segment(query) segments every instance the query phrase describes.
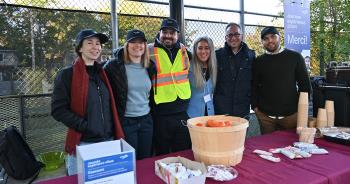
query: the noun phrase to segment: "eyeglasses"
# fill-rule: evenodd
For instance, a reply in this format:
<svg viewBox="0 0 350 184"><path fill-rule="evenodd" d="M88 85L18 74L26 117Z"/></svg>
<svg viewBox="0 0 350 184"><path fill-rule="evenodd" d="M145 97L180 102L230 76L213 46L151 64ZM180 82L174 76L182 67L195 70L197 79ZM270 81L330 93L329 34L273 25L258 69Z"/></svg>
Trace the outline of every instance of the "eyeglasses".
<svg viewBox="0 0 350 184"><path fill-rule="evenodd" d="M234 37L237 38L242 35L243 34L241 34L237 32L235 33L230 33L226 35L225 36L225 37L230 38L230 39Z"/></svg>

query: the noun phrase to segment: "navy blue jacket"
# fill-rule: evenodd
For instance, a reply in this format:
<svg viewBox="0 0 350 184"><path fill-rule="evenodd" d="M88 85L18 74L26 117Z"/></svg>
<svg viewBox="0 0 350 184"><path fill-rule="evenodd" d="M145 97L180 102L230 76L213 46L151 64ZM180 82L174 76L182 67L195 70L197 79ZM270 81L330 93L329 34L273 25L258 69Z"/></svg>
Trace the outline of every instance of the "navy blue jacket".
<svg viewBox="0 0 350 184"><path fill-rule="evenodd" d="M216 50L216 54L218 65L218 70L217 81L214 96L214 102L215 114L227 114L229 115L243 117L249 114L250 109L251 95L252 69L252 64L255 59L255 52L248 48L247 44L243 42L241 44L241 49L235 56L230 48L226 42L224 47Z"/></svg>

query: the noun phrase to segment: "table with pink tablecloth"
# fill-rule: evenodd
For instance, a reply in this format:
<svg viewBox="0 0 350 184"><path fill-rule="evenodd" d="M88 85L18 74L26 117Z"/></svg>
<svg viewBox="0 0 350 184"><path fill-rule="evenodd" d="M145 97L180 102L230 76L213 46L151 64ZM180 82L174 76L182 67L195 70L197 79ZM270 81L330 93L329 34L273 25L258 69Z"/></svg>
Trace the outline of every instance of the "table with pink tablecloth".
<svg viewBox="0 0 350 184"><path fill-rule="evenodd" d="M267 135L252 137L247 139L245 145L245 149L242 162L234 167L239 173L237 178L228 182L217 182L210 179L206 179L206 183L221 183L244 184L256 183L259 184L269 183L298 184L346 184L350 183L350 146L345 146L328 142L322 139L316 139L315 143L319 146L328 150L330 154L324 155L312 155L312 157L305 159L298 159L292 160L280 154L274 154L281 158L281 162L275 163L262 159L251 151L258 149L267 150L271 148L276 148L288 146L299 139L294 132L286 131L279 131ZM137 182L140 184L160 184L164 183L154 172L154 162L159 159L172 156L182 156L193 160L193 154L191 150L183 151L137 161L136 166ZM69 177L63 177L51 180L40 182L40 184L73 184L77 183L77 176L71 176Z"/></svg>

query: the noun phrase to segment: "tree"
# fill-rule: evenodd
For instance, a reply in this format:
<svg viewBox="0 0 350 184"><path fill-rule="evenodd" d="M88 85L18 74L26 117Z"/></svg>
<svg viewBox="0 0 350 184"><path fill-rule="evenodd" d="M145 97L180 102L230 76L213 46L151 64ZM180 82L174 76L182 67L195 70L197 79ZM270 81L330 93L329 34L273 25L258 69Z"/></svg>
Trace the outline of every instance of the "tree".
<svg viewBox="0 0 350 184"><path fill-rule="evenodd" d="M73 45L76 34L82 29L90 28L110 34L110 17L109 13L87 13L78 11L52 10L29 8L10 6L3 6L1 3L0 10L0 23L1 27L0 32L0 46L7 48L16 50L19 61L19 66L30 67L33 61L37 67L31 74L36 74L29 80L26 79L31 75L30 70L18 68L13 75L17 76L17 80L26 83L27 88L25 89L26 93L37 93L38 85L44 80L51 83L58 69L63 66L65 58L73 52ZM35 1L35 5L41 7L45 7L46 3L52 3L53 1L46 1ZM110 43L103 48L111 50ZM33 79L37 82L32 83ZM73 61L70 58L70 63Z"/></svg>
<svg viewBox="0 0 350 184"><path fill-rule="evenodd" d="M121 46L126 42L125 38L127 31L133 29L137 29L142 30L145 34L146 38L149 42L153 42L156 34L158 33L162 19L158 18L160 16L166 16L166 12L162 9L148 5L147 3L138 2L121 0L119 3L119 10L118 23L119 43Z"/></svg>
<svg viewBox="0 0 350 184"><path fill-rule="evenodd" d="M310 6L311 8L311 19L310 17L311 24L311 43L312 47L311 50L312 56L311 65L317 67L317 72L313 68L313 73L322 75L324 74L325 66L329 61L335 61L340 62L349 60L350 52L350 37L349 33L350 29L350 2L347 0L316 0L311 2Z"/></svg>
<svg viewBox="0 0 350 184"><path fill-rule="evenodd" d="M111 18L109 12L109 6L97 7L95 8L102 13L88 13L77 11L66 11L35 9L0 5L0 24L4 27L0 31L0 46L11 48L16 50L18 54L20 62L22 66L30 66L32 57L31 41L32 35L29 33L34 32L35 58L35 66L50 66L53 64L58 64L62 62L68 53L72 52L73 48L72 45L76 35L80 29L91 28L105 33L111 36ZM167 14L163 10L159 10L144 3L129 1L120 1L118 16L119 44L124 44L125 40L125 36L128 30L136 28L144 31L148 40L153 40L159 29L161 19L157 17L144 16L150 14L150 12L156 13L158 16ZM38 0L36 1L22 1L21 5L35 6L40 7L45 7L49 4L56 4L61 9L79 9L78 4L61 6L57 0ZM104 49L111 49L111 41L104 46ZM30 19L32 19L32 25Z"/></svg>
<svg viewBox="0 0 350 184"><path fill-rule="evenodd" d="M30 43L30 37L24 35L30 35L30 26L29 21L27 18L29 14L29 11L20 8L7 6L0 6L0 24L2 27L0 30L0 45L6 48L16 49L18 58L19 58L20 64L28 63L31 59L31 47L26 43Z"/></svg>
<svg viewBox="0 0 350 184"><path fill-rule="evenodd" d="M36 63L39 67L45 65L45 62L52 62L59 63L63 61L65 54L72 51L72 46L74 38L78 31L84 28L92 28L100 31L109 32L110 28L110 16L102 14L90 14L78 12L55 11L45 10L39 10L22 8L7 6L0 6L0 14L5 15L0 17L0 22L3 27L0 33L0 45L9 48L16 49L21 65L28 66L30 65L32 52L30 43L31 37L30 31L34 30L35 53L36 57ZM34 16L34 21L33 25L30 24L30 16Z"/></svg>

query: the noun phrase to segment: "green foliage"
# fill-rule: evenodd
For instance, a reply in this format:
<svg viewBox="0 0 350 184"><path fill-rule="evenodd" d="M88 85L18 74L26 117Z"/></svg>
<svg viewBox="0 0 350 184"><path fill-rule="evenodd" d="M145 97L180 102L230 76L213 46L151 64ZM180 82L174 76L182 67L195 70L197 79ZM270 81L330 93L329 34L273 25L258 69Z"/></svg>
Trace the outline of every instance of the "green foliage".
<svg viewBox="0 0 350 184"><path fill-rule="evenodd" d="M20 61L25 62L29 61L31 57L31 51L30 46L22 47L30 42L30 37L25 37L24 35L30 35L30 22L27 18L30 12L28 10L24 10L20 8L14 7L6 7L0 6L0 24L2 28L0 30L0 46L10 49L16 49L18 57Z"/></svg>
<svg viewBox="0 0 350 184"><path fill-rule="evenodd" d="M34 53L36 66L43 66L49 69L56 66L59 67L72 61L63 62L74 50L73 44L76 34L82 29L90 28L100 32L104 32L111 38L112 33L111 22L111 18L110 13L90 13L75 11L36 9L0 5L0 24L2 28L0 30L0 46L10 49L16 49L19 60L20 66L31 66L33 54L32 44L34 40ZM140 9L140 2L124 1L120 1L120 7L118 19L118 25L119 47L125 43L125 37L128 30L133 29L139 29L144 31L149 42L153 42L156 34L158 33L161 19L144 16L150 8L145 5ZM42 7L46 7L51 3L60 3L55 0L39 0L35 1L18 0L17 3L23 5ZM104 50L111 50L112 42L110 41L104 46ZM161 16L165 16L164 11L157 11ZM65 5L67 10L71 8L69 4ZM60 8L65 9L61 4Z"/></svg>
<svg viewBox="0 0 350 184"><path fill-rule="evenodd" d="M0 24L4 27L0 32L0 45L11 49L15 49L19 58L20 64L26 66L30 66L32 59L32 48L31 41L33 38L36 63L37 66L45 66L49 63L54 63L58 64L62 62L66 54L73 51L73 44L76 34L82 29L90 28L107 33L111 30L110 25L110 16L103 14L90 14L78 12L55 11L47 10L41 10L21 8L9 6L0 6L0 14L5 16L0 16ZM32 38L32 32L35 37Z"/></svg>
<svg viewBox="0 0 350 184"><path fill-rule="evenodd" d="M80 30L90 28L108 35L111 40L102 48L107 52L111 50L112 46L111 35L112 30L111 25L111 17L109 11L100 11L100 13L96 13L77 11L70 11L72 8L72 4L63 4L57 0L38 0L34 1L20 0L16 0L15 4L44 8L40 9L15 6L8 6L4 4L0 3L0 47L7 49L15 50L19 60L19 64L18 68L32 66L34 58L36 67L31 74L27 69L15 75L16 80L20 82L25 93L40 92L41 86L40 82L33 83L32 79L38 78L38 81L44 80L51 83L58 69L64 65L72 63L73 59L75 37ZM120 1L123 5L119 6L118 17L118 25L119 47L125 43L125 37L128 30L133 29L139 29L145 32L148 42L153 42L156 34L158 33L162 18L146 16L149 11L153 11L157 13L161 16L166 16L162 10L155 11L145 3L140 8L140 2ZM52 7L52 3L62 10L57 10L45 9L45 7ZM101 6L95 9L100 10ZM75 4L79 10L79 5Z"/></svg>
<svg viewBox="0 0 350 184"><path fill-rule="evenodd" d="M119 26L118 24L119 38L119 46L123 46L126 40L127 31L131 30L132 29L137 29L142 30L145 34L146 38L149 42L147 43L154 42L155 36L158 32L161 24L162 19L156 18L145 17L129 16L118 16L118 20Z"/></svg>
<svg viewBox="0 0 350 184"><path fill-rule="evenodd" d="M0 47L16 50L20 65L29 67L32 63L32 40L34 40L35 50L36 66L49 68L63 65L63 62L68 54L74 52L72 45L75 37L79 30L87 28L91 28L105 33L111 37L111 30L110 13L89 13L74 11L31 9L13 6L6 6L2 4L0 7ZM323 74L325 70L324 67L329 61L348 61L350 53L350 4L349 0L313 0L310 5L311 11L311 58L312 74ZM149 42L153 42L156 34L158 33L162 17L167 15L166 10L159 8L156 9L143 3L132 1L119 1L118 20L118 32L119 38L118 42L121 47L125 42L125 36L128 30L136 28L144 31ZM260 41L260 27L253 32L246 36L246 40L251 47L259 53L263 52ZM36 1L18 0L18 4L41 7L47 7L48 5L60 1L54 0L42 0ZM197 30L188 30L185 34L186 40L186 44L190 45ZM111 50L111 41L103 48L106 50ZM156 13L158 17L151 17ZM31 33L34 34L33 39Z"/></svg>
<svg viewBox="0 0 350 184"><path fill-rule="evenodd" d="M52 84L53 80L53 78L47 78L46 73L47 72L48 72L46 68L42 67L38 67L34 70L31 68L27 67L23 67L21 68L17 68L17 70L15 74L18 79L17 81L19 84L18 89L18 93L21 94L39 94L43 93L43 81L50 83L48 84ZM56 74L58 70L51 70L53 71L48 71L51 73Z"/></svg>
<svg viewBox="0 0 350 184"><path fill-rule="evenodd" d="M325 65L330 61L335 61L340 62L345 61L349 61L350 51L350 33L349 35L350 27L350 2L347 0L315 0L311 2L310 6L311 18L310 17L311 25L311 52L312 56L311 59L312 73L316 75L323 75L325 70Z"/></svg>

